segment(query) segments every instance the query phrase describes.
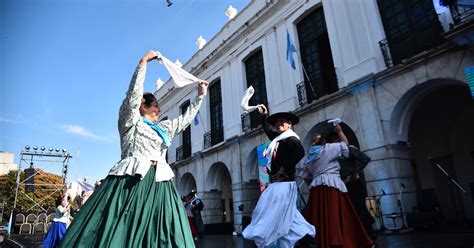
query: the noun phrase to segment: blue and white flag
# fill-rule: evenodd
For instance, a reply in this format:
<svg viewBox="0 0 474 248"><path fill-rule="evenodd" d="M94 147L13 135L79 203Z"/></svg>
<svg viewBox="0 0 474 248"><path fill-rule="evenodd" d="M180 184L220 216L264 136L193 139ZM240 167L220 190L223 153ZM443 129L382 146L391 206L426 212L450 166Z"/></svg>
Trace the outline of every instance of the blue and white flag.
<svg viewBox="0 0 474 248"><path fill-rule="evenodd" d="M93 191L95 188L95 186L83 180L77 179L76 181L83 191Z"/></svg>
<svg viewBox="0 0 474 248"><path fill-rule="evenodd" d="M297 51L292 42L288 30L287 31L287 60L288 62L295 71L296 68L295 61L293 57L293 53Z"/></svg>
<svg viewBox="0 0 474 248"><path fill-rule="evenodd" d="M200 114L199 110L198 112L195 116L194 120L194 124L195 126L199 125L198 115Z"/></svg>

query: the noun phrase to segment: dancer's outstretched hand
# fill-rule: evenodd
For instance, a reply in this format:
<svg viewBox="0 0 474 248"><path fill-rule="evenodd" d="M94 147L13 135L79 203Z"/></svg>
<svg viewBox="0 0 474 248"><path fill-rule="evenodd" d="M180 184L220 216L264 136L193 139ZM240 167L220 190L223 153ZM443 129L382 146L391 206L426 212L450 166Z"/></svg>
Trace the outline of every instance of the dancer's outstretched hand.
<svg viewBox="0 0 474 248"><path fill-rule="evenodd" d="M257 106L261 107L262 111L260 113L263 115L267 115L268 111L266 106L264 104L260 104Z"/></svg>
<svg viewBox="0 0 474 248"><path fill-rule="evenodd" d="M145 65L148 62L152 60L157 58L158 56L158 54L154 51L150 51L141 59L140 63L141 65Z"/></svg>

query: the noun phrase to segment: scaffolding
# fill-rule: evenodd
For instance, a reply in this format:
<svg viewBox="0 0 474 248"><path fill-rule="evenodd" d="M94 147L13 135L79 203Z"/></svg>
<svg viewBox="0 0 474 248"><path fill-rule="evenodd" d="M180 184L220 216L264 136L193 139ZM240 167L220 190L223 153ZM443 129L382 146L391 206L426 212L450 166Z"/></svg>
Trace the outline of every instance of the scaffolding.
<svg viewBox="0 0 474 248"><path fill-rule="evenodd" d="M45 147L38 148L36 146L31 149L27 145L24 150L20 154L20 161L16 181L16 187L14 209L16 209L19 196L23 195L34 204L25 212L28 212L35 208L46 213L48 209L43 208L42 203L49 198L56 199L54 195L60 192L65 188L69 161L72 157L67 150L63 149L54 148L45 149ZM61 183L54 182L45 178L48 183L38 183L34 178L38 175L47 171L57 175L61 175ZM48 194L38 199L35 199L34 194L35 190L51 191ZM21 179L22 168L25 168L25 177L22 181ZM28 196L27 191L33 192L33 197Z"/></svg>

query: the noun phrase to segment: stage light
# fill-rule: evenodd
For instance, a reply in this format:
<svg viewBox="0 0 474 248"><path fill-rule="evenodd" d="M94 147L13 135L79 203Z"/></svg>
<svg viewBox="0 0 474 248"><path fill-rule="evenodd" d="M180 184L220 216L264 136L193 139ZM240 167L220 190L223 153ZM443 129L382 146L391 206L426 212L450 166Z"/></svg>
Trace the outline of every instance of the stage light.
<svg viewBox="0 0 474 248"><path fill-rule="evenodd" d="M63 149L62 152L65 153L68 151L65 149Z"/></svg>
<svg viewBox="0 0 474 248"><path fill-rule="evenodd" d="M45 150L45 147L42 147L40 148L42 152L43 151Z"/></svg>
<svg viewBox="0 0 474 248"><path fill-rule="evenodd" d="M29 150L30 148L29 144L28 146L27 144L25 147L26 150Z"/></svg>
<svg viewBox="0 0 474 248"><path fill-rule="evenodd" d="M55 151L58 152L61 150L58 148L56 148Z"/></svg>
<svg viewBox="0 0 474 248"><path fill-rule="evenodd" d="M34 150L36 151L38 148L37 146L34 146L33 149Z"/></svg>
<svg viewBox="0 0 474 248"><path fill-rule="evenodd" d="M51 148L47 149L51 152L53 151L53 148Z"/></svg>

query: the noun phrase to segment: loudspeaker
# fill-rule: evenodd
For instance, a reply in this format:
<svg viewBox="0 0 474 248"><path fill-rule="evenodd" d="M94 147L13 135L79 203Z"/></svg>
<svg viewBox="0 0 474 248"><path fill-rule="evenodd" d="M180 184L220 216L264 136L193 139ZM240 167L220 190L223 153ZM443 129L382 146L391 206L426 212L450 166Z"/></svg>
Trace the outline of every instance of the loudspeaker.
<svg viewBox="0 0 474 248"><path fill-rule="evenodd" d="M34 175L36 172L37 171L33 168L31 167L24 170L25 174L25 179L26 177L25 184L25 192L28 193L32 192L35 190L34 183Z"/></svg>

